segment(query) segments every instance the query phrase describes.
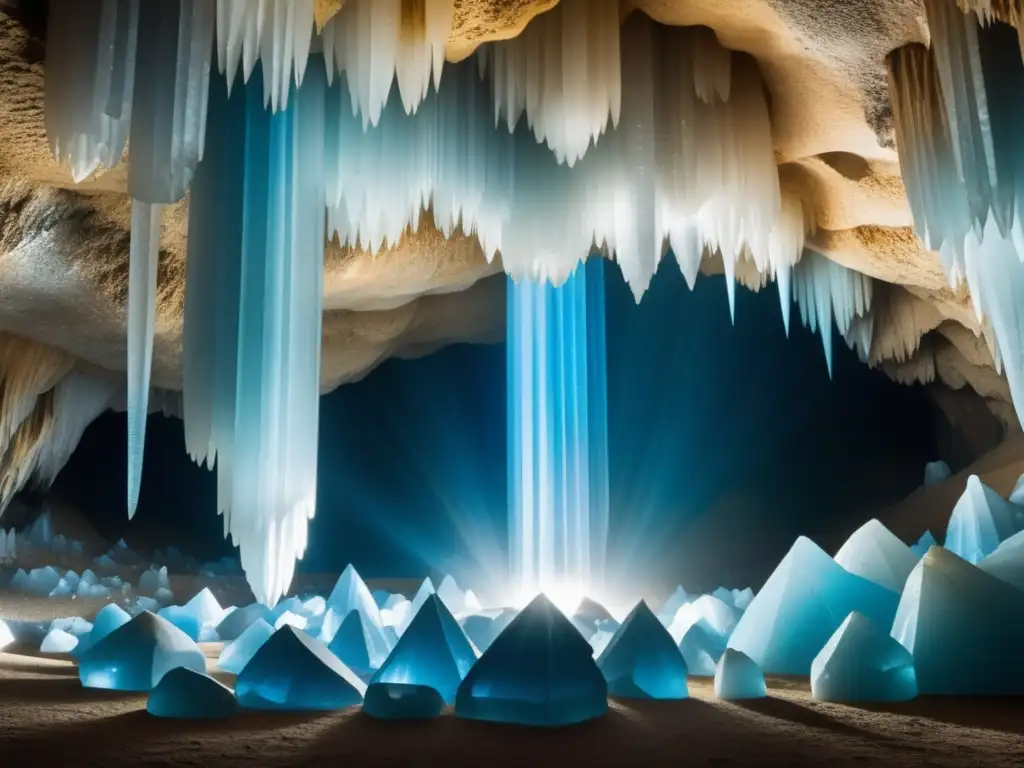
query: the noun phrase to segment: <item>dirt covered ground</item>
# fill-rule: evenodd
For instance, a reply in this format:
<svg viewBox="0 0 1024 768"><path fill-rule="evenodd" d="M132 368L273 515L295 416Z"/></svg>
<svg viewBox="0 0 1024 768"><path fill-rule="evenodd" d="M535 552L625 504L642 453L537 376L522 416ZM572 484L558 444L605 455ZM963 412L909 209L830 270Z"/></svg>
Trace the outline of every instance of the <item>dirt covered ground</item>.
<svg viewBox="0 0 1024 768"><path fill-rule="evenodd" d="M771 680L771 698L741 704L715 701L710 681L691 679L691 699L679 702L614 701L606 718L566 729L550 730L491 725L462 720L449 713L434 722L391 723L372 720L355 709L335 713L286 715L244 714L225 722L158 721L145 713L145 696L87 691L80 687L74 667L69 661L0 654L0 766L217 766L421 766L765 765L788 766L1024 766L1024 700L923 699L907 704L873 707L838 706L812 701L805 681Z"/></svg>

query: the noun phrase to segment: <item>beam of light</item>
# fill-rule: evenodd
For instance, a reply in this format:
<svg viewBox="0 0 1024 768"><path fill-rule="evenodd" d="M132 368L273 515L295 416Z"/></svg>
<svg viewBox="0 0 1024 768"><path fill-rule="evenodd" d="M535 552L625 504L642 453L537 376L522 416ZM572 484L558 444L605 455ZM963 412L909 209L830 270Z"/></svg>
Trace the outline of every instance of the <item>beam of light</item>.
<svg viewBox="0 0 1024 768"><path fill-rule="evenodd" d="M512 584L517 597L542 593L566 603L590 593L603 574L608 528L608 453L603 258L593 258L578 266L566 282L559 286L525 280L508 282L507 327L509 543Z"/></svg>

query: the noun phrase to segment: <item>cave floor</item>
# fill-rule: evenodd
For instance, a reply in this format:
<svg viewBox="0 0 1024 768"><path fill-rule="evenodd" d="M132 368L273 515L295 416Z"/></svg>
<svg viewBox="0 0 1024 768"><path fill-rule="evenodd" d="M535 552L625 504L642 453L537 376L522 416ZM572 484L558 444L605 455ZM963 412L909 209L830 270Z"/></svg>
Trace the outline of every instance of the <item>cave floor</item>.
<svg viewBox="0 0 1024 768"><path fill-rule="evenodd" d="M715 701L710 680L691 679L691 699L679 702L614 701L606 718L562 730L532 729L470 722L447 714L437 721L405 724L376 721L354 709L335 713L290 715L245 714L223 722L161 721L145 714L145 696L82 690L71 662L0 653L0 765L95 766L248 766L401 765L446 766L641 765L1019 766L1024 765L1024 699L923 698L907 704L861 707L825 704L811 699L806 681L772 678L769 698L742 704ZM217 647L207 651L212 663Z"/></svg>

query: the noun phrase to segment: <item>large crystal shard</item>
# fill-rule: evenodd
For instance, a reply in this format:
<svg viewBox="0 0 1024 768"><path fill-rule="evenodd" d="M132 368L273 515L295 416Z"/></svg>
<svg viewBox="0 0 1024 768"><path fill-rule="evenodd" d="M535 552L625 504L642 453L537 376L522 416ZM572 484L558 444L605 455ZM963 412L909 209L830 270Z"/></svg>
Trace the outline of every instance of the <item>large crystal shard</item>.
<svg viewBox="0 0 1024 768"><path fill-rule="evenodd" d="M371 683L395 683L425 686L436 690L447 704L453 704L460 684L476 661L478 654L443 602L435 595L431 595L417 613L391 653L372 679Z"/></svg>
<svg viewBox="0 0 1024 768"><path fill-rule="evenodd" d="M973 564L977 564L1017 531L1016 520L1012 506L989 487L983 484L976 474L968 478L966 487L951 514L944 544L945 548Z"/></svg>
<svg viewBox="0 0 1024 768"><path fill-rule="evenodd" d="M862 577L896 593L901 592L908 576L919 560L904 543L879 521L873 519L856 530L835 555L835 561L852 574Z"/></svg>
<svg viewBox="0 0 1024 768"><path fill-rule="evenodd" d="M825 701L842 702L873 701L904 701L916 698L918 690L913 658L909 651L862 614L853 611L842 623L813 661L811 669L811 687L814 698Z"/></svg>
<svg viewBox="0 0 1024 768"><path fill-rule="evenodd" d="M168 672L152 690L147 700L146 711L151 715L162 718L200 720L230 718L237 711L237 703L231 690L207 675L188 668L178 667Z"/></svg>
<svg viewBox="0 0 1024 768"><path fill-rule="evenodd" d="M470 671L459 687L456 699L456 716L494 722L547 726L563 726L599 717L607 712L607 683L592 657L592 649L564 614L541 594L536 598L515 618Z"/></svg>
<svg viewBox="0 0 1024 768"><path fill-rule="evenodd" d="M729 641L729 647L742 651L760 666L765 673L807 675L814 658L848 614L856 609L883 626L890 626L898 601L897 594L846 571L809 539L801 536L775 570L740 619Z"/></svg>
<svg viewBox="0 0 1024 768"><path fill-rule="evenodd" d="M608 694L633 698L678 699L688 698L687 666L675 642L645 602L641 601L628 616L599 657L597 663L608 684Z"/></svg>
<svg viewBox="0 0 1024 768"><path fill-rule="evenodd" d="M759 666L742 652L730 648L725 650L716 667L714 679L714 688L716 696L723 700L738 700L762 698L767 695L767 691L764 676Z"/></svg>
<svg viewBox="0 0 1024 768"><path fill-rule="evenodd" d="M943 548L935 546L924 556L907 581L892 628L892 636L913 655L920 694L968 695L1024 695L1024 667L1012 662L1024 643L1024 624L1010 617L1024 616L1024 593L988 574Z"/></svg>
<svg viewBox="0 0 1024 768"><path fill-rule="evenodd" d="M190 220L188 285L185 310L186 365L184 371L186 442L199 459L218 460L218 506L225 519L225 529L240 547L243 568L259 601L272 604L284 593L306 545L306 524L315 511L324 233L324 73L315 66L286 109L273 113L263 110L262 73L256 69L248 85L228 97L224 82L218 79L210 88L209 156L196 175L192 205L208 205L210 213Z"/></svg>
<svg viewBox="0 0 1024 768"><path fill-rule="evenodd" d="M359 704L366 690L366 685L319 641L290 626L284 626L261 646L239 674L236 683L236 693L239 704L245 708L295 711L308 710L333 710Z"/></svg>
<svg viewBox="0 0 1024 768"><path fill-rule="evenodd" d="M603 260L595 257L581 266L568 282L558 288L529 281L508 281L507 362L509 417L509 529L511 541L513 581L531 594L557 585L559 578L575 579L581 590L589 589L592 574L601 572L607 536L608 504L608 475Z"/></svg>
<svg viewBox="0 0 1024 768"><path fill-rule="evenodd" d="M75 182L83 181L100 167L112 168L120 161L126 145L131 122L140 0L97 0L90 2L75 0L54 0L49 5L46 54L45 125L52 152L58 162L69 167Z"/></svg>
<svg viewBox="0 0 1024 768"><path fill-rule="evenodd" d="M167 621L147 611L142 613L78 654L78 671L83 687L140 692L150 691L169 670L179 667L184 667L205 675L206 663L202 651L187 635Z"/></svg>

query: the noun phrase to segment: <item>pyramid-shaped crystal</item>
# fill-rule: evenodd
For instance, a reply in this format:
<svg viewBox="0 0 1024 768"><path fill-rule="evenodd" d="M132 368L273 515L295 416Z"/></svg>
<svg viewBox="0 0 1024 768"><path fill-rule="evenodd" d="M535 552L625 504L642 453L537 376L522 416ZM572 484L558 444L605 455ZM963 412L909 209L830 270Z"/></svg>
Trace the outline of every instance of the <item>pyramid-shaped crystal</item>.
<svg viewBox="0 0 1024 768"><path fill-rule="evenodd" d="M370 716L382 719L401 720L416 720L436 718L440 715L445 705L441 696L435 689L421 685L394 683L373 683L368 687L363 706L363 711Z"/></svg>
<svg viewBox="0 0 1024 768"><path fill-rule="evenodd" d="M851 612L815 658L811 668L811 687L814 698L824 701L841 702L890 702L911 700L917 697L917 685L913 658L908 650L861 613Z"/></svg>
<svg viewBox="0 0 1024 768"><path fill-rule="evenodd" d="M430 595L412 621L383 665L372 678L372 682L412 684L435 688L447 704L452 704L460 684L476 661L478 654L438 595Z"/></svg>
<svg viewBox="0 0 1024 768"><path fill-rule="evenodd" d="M814 658L849 613L857 609L883 626L890 624L899 600L898 594L846 571L809 539L800 537L743 614L730 638L728 646L744 652L768 674L808 675Z"/></svg>
<svg viewBox="0 0 1024 768"><path fill-rule="evenodd" d="M686 664L680 651L667 630L642 600L627 617L597 660L598 666L607 681L609 695L634 698L681 699L688 696Z"/></svg>
<svg viewBox="0 0 1024 768"><path fill-rule="evenodd" d="M336 655L344 664L366 683L388 658L389 648L381 630L369 622L359 610L352 610L342 621L329 646L330 651Z"/></svg>
<svg viewBox="0 0 1024 768"><path fill-rule="evenodd" d="M990 488L982 483L977 475L970 475L965 490L955 506L949 521L944 547L972 564L976 564L997 548L1002 541L1010 537L1017 531L1015 515L1011 505Z"/></svg>
<svg viewBox="0 0 1024 768"><path fill-rule="evenodd" d="M893 592L900 593L907 578L919 560L908 547L878 520L872 519L856 530L835 555L835 561L849 572L873 582Z"/></svg>
<svg viewBox="0 0 1024 768"><path fill-rule="evenodd" d="M378 627L382 626L379 609L369 589L351 564L346 567L337 581L327 601L328 608L333 609L338 616L343 619L352 610L359 610L368 621Z"/></svg>
<svg viewBox="0 0 1024 768"><path fill-rule="evenodd" d="M74 654L76 657L83 653L90 647L106 637L115 630L128 623L133 618L126 611L116 604L110 603L102 608L93 619L93 628L88 634L79 638L79 642L74 650ZM86 578L83 574L82 581Z"/></svg>
<svg viewBox="0 0 1024 768"><path fill-rule="evenodd" d="M762 698L768 694L763 673L759 666L745 654L732 648L727 648L717 663L714 675L714 688L716 696L723 700L738 700Z"/></svg>
<svg viewBox="0 0 1024 768"><path fill-rule="evenodd" d="M253 709L299 711L304 710L334 710L361 703L366 685L350 670L321 642L290 626L284 626L276 631L259 649L237 677L236 684L236 696L241 707Z"/></svg>
<svg viewBox="0 0 1024 768"><path fill-rule="evenodd" d="M479 660L460 685L456 698L456 715L470 719L530 725L559 726L580 722L602 716L607 712L607 683L592 656L591 648L564 614L543 595L539 595L517 615Z"/></svg>
<svg viewBox="0 0 1024 768"><path fill-rule="evenodd" d="M166 673L148 696L146 711L155 717L181 719L218 719L230 717L237 711L237 703L231 690L209 676L187 668L175 668Z"/></svg>
<svg viewBox="0 0 1024 768"><path fill-rule="evenodd" d="M179 667L185 667L203 674L206 670L205 657L197 645L182 631L166 620L149 612L143 612L78 655L79 676L84 687L126 691L149 692L169 670Z"/></svg>
<svg viewBox="0 0 1024 768"><path fill-rule="evenodd" d="M1024 530L1010 537L1000 544L998 548L979 563L978 567L987 573L1011 585L1024 592Z"/></svg>
<svg viewBox="0 0 1024 768"><path fill-rule="evenodd" d="M1024 615L1024 594L945 549L936 546L931 548L912 573L904 589L891 633L914 657L919 693L925 694L972 695L1024 695L1024 666L1006 661L1016 658L1024 644L1024 623L1015 619Z"/></svg>
<svg viewBox="0 0 1024 768"><path fill-rule="evenodd" d="M679 644L679 649L685 661L689 674L695 676L714 676L717 663L727 648L727 639L711 630L704 622L698 622L688 629Z"/></svg>
<svg viewBox="0 0 1024 768"><path fill-rule="evenodd" d="M250 624L240 636L224 647L217 661L218 668L223 671L238 675L259 649L274 633L274 628L262 618L258 618Z"/></svg>

